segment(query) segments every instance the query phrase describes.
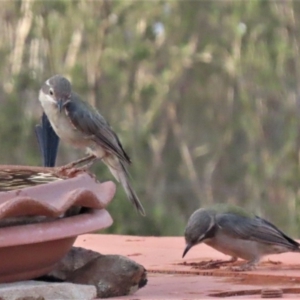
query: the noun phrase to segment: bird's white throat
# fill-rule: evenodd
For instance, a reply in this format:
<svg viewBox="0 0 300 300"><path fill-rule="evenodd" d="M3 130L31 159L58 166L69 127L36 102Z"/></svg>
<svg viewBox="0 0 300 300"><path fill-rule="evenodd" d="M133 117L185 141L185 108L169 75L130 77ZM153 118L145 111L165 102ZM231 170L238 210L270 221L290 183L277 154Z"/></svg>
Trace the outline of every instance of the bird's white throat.
<svg viewBox="0 0 300 300"><path fill-rule="evenodd" d="M39 99L42 105L44 104L42 103L49 102L53 104L57 105L56 99L55 101L51 96L46 94L41 90L40 89L39 98Z"/></svg>

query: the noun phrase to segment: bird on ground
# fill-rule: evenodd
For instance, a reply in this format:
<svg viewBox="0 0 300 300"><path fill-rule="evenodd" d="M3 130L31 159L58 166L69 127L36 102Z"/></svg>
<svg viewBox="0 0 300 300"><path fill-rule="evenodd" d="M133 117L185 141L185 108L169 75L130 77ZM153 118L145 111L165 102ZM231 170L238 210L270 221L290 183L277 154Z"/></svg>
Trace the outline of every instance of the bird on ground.
<svg viewBox="0 0 300 300"><path fill-rule="evenodd" d="M124 149L118 137L111 127L101 114L97 110L97 109L81 99L80 96L73 91L70 81L61 75L56 75L46 80L42 86L39 93L39 100L50 122L53 129L60 139L72 145L77 148L85 148L89 154L89 158L96 159L100 159L106 164L113 175L122 185L128 198L142 215L145 215L145 211L129 181L129 174L126 167L132 162Z"/></svg>
<svg viewBox="0 0 300 300"><path fill-rule="evenodd" d="M231 256L231 259L222 263L235 262L239 257L248 262L240 266L230 268L237 271L244 271L254 269L264 255L278 254L286 252L300 252L300 244L288 236L270 222L253 214L247 212L240 207L226 204L217 204L208 208L201 208L195 211L190 217L184 233L185 236L186 246L182 256L183 258L192 247L202 242L224 254Z"/></svg>

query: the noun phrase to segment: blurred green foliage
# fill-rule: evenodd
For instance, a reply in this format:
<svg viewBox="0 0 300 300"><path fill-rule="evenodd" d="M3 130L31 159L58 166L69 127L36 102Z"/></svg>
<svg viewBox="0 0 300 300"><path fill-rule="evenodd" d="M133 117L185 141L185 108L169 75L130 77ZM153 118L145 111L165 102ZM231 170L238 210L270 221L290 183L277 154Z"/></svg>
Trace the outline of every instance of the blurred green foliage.
<svg viewBox="0 0 300 300"><path fill-rule="evenodd" d="M198 207L215 202L226 202L238 204L271 220L290 234L299 237L300 126L299 119L300 97L300 1L132 1L84 1L57 0L53 1L3 1L0 13L0 75L0 163L5 164L21 164L40 165L41 161L33 129L41 114L38 96L39 87L44 80L59 72L69 77L76 91L88 101L97 106L117 132L133 161L131 172L133 184L147 211L147 218L142 218L132 208L119 185L116 196L109 208L115 223L107 232L146 235L182 235L188 216ZM82 152L61 143L59 151L58 164L63 164L83 156ZM92 168L101 181L113 178L102 163L98 163Z"/></svg>

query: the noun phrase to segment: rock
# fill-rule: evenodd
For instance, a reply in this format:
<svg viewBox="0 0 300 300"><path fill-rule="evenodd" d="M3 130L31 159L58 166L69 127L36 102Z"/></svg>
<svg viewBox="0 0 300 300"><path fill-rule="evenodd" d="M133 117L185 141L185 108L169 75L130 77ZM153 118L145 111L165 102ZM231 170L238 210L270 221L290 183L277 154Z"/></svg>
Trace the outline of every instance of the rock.
<svg viewBox="0 0 300 300"><path fill-rule="evenodd" d="M76 283L94 285L97 289L97 297L104 298L122 296L132 294L142 287L146 285L147 281L147 273L143 266L123 256L117 255L100 255L66 277L66 281Z"/></svg>
<svg viewBox="0 0 300 300"><path fill-rule="evenodd" d="M67 277L71 275L71 273L87 264L89 262L97 257L101 256L102 255L97 252L79 247L72 247L72 249L56 264L55 269L51 272L46 275L50 276L64 281Z"/></svg>
<svg viewBox="0 0 300 300"><path fill-rule="evenodd" d="M25 281L21 282L12 283L4 284L0 284L0 300L51 300L55 299L66 300L74 300L76 299L81 300L83 299L88 300L96 298L96 288L93 286L84 285L67 283L50 283L35 281Z"/></svg>
<svg viewBox="0 0 300 300"><path fill-rule="evenodd" d="M146 285L147 281L147 275L144 267L129 259L123 256L115 255L103 255L97 252L77 247L73 247L63 259L58 263L53 271L47 274L47 277L52 277L64 281L84 284L93 285L97 288L97 296L102 298L106 297L121 296L131 294Z"/></svg>

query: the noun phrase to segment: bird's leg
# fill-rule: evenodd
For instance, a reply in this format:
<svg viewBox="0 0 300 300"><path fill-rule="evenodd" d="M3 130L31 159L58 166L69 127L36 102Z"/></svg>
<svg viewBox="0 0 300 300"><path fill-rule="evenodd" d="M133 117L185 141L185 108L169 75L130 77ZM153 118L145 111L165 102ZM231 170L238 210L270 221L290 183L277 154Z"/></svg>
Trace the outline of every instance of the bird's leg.
<svg viewBox="0 0 300 300"><path fill-rule="evenodd" d="M255 269L255 268L259 261L259 258L254 258L256 259L251 260L246 263L239 266L234 266L230 268L233 271L250 271L254 269Z"/></svg>
<svg viewBox="0 0 300 300"><path fill-rule="evenodd" d="M94 160L98 159L97 158L95 155L91 154L89 155L84 157L76 161L70 163L61 167L64 170L74 168L78 168L80 167L78 165L80 165L84 163L84 165L79 168L87 169L92 163L93 165Z"/></svg>
<svg viewBox="0 0 300 300"><path fill-rule="evenodd" d="M95 162L93 161L97 159L97 157L93 155L89 155L85 157L76 161L70 163L66 165L56 168L56 174L58 174L60 176L74 177L78 172L83 171L87 171L87 169ZM85 164L80 166L80 164L83 164L83 163Z"/></svg>

